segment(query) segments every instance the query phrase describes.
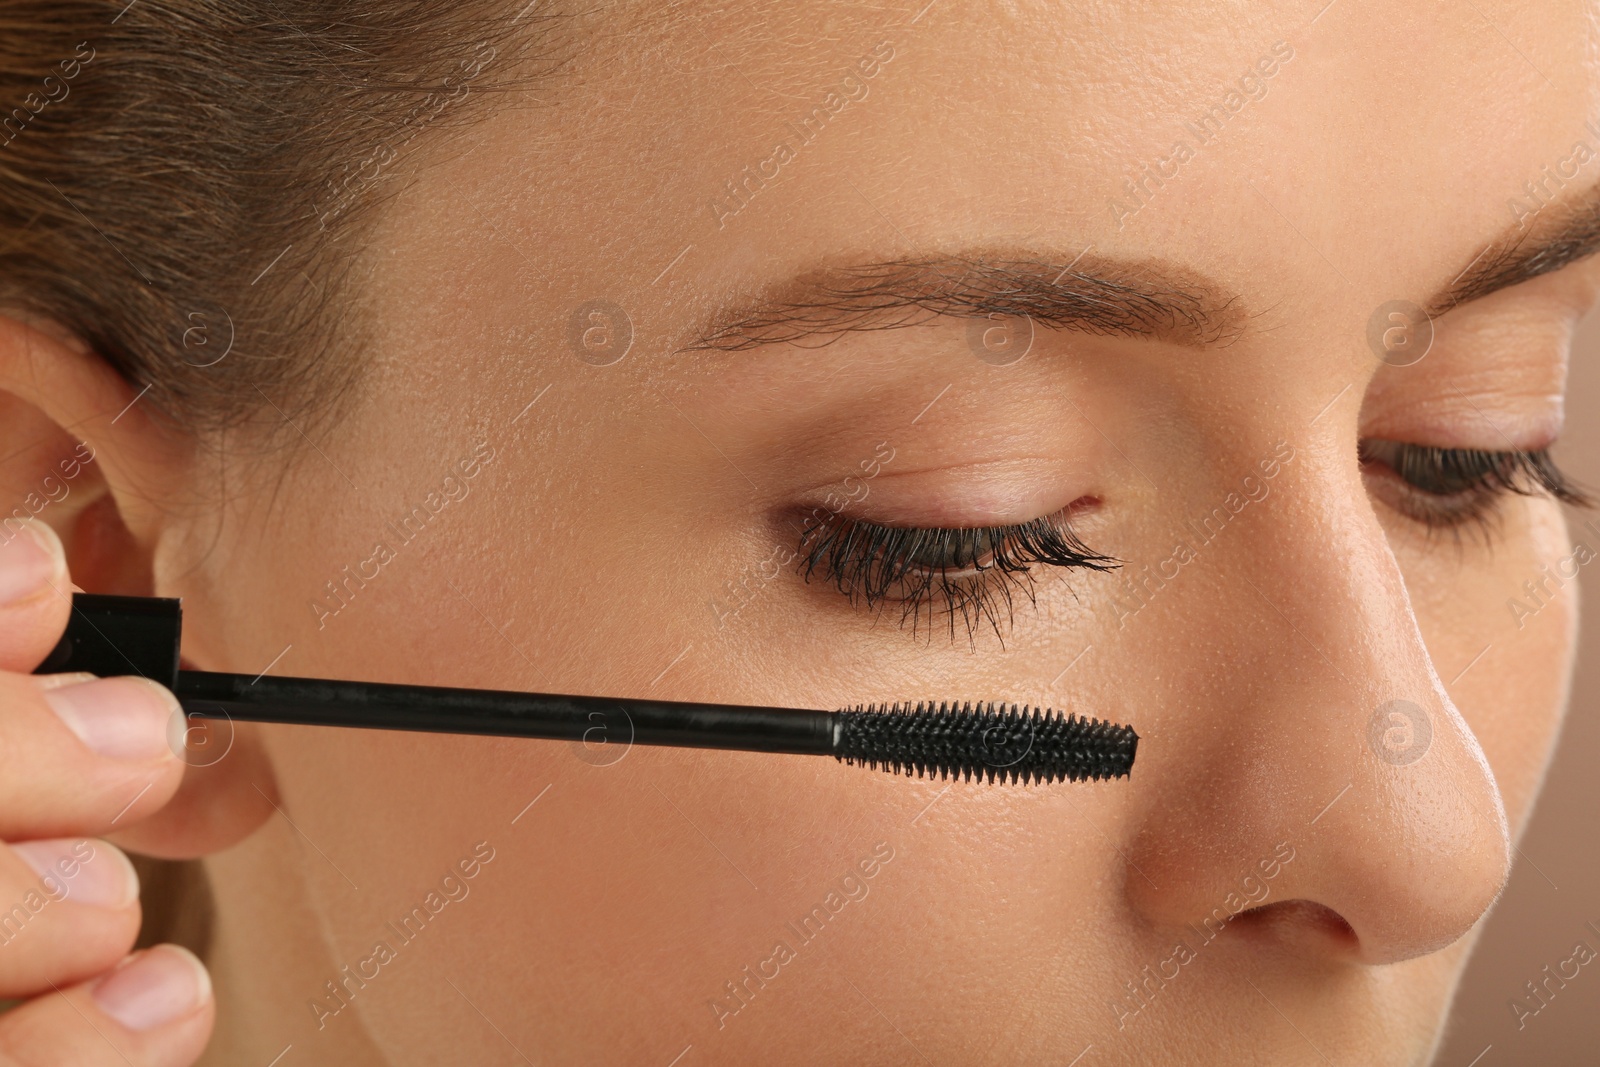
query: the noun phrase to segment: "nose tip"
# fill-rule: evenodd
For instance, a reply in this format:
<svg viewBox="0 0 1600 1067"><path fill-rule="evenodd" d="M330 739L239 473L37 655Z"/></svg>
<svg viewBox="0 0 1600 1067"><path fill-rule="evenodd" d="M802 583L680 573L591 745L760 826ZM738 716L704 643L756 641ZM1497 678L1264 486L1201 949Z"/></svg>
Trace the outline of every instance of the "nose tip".
<svg viewBox="0 0 1600 1067"><path fill-rule="evenodd" d="M1426 754L1415 762L1394 767L1379 755L1362 768L1365 781L1351 784L1357 800L1341 812L1337 807L1318 824L1322 834L1307 846L1343 872L1338 877L1324 876L1315 899L1338 912L1356 936L1356 959L1369 964L1392 963L1435 952L1459 940L1487 913L1504 889L1511 867L1510 831L1500 793L1480 746L1448 701L1433 716L1443 722Z"/></svg>
<svg viewBox="0 0 1600 1067"><path fill-rule="evenodd" d="M1135 872L1126 883L1131 904L1149 923L1187 928L1208 940L1227 927L1301 956L1372 965L1393 963L1435 952L1460 939L1488 912L1509 876L1511 841L1500 793L1476 740L1447 700L1426 715L1433 732L1426 749L1396 760L1392 752L1336 727L1310 746L1304 730L1294 737L1257 729L1248 740L1223 733L1179 755L1153 735L1140 753L1146 776L1184 775L1173 763L1207 762L1214 770L1193 778L1145 823L1127 856Z"/></svg>

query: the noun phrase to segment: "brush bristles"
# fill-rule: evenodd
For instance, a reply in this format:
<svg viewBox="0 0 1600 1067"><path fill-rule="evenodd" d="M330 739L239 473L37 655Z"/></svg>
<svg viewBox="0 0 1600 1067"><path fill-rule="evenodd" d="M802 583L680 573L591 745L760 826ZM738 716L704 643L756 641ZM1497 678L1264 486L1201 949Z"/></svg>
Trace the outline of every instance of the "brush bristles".
<svg viewBox="0 0 1600 1067"><path fill-rule="evenodd" d="M1106 779L1130 775L1138 738L1132 727L1035 708L989 704L922 703L859 707L840 712L840 734L834 755L846 762L921 777L1001 780L1044 783L1066 780Z"/></svg>

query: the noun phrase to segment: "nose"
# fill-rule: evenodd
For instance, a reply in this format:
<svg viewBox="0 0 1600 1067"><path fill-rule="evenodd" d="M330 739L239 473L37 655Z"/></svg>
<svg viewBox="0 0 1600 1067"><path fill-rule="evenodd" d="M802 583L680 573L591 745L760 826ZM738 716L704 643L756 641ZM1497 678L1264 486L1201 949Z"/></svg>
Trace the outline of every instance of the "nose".
<svg viewBox="0 0 1600 1067"><path fill-rule="evenodd" d="M1218 524L1184 523L1196 556L1209 559L1162 593L1168 615L1148 624L1182 627L1185 669L1147 707L1164 709L1143 733L1136 776L1145 781L1127 856L1130 906L1152 924L1185 925L1207 940L1225 925L1243 927L1304 953L1371 964L1399 961L1438 950L1463 936L1492 905L1508 875L1510 839L1503 805L1488 762L1431 664L1398 562L1355 474L1340 450L1301 447L1273 481L1270 494ZM1215 526L1215 538L1196 543Z"/></svg>

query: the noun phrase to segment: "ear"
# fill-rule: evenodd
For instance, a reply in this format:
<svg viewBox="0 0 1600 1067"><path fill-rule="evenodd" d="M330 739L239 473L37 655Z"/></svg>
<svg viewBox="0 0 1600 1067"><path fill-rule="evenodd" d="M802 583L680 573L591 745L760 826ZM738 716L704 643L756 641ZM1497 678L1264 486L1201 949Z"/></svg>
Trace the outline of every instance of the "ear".
<svg viewBox="0 0 1600 1067"><path fill-rule="evenodd" d="M175 516L193 516L202 510L173 504L195 500L196 443L153 410L140 386L130 384L80 340L58 324L0 314L0 525L31 515L49 524L63 540L73 583L87 592L163 596L164 559L182 559L181 547L193 535ZM174 859L224 848L251 832L272 812L276 796L271 769L253 731L239 725L222 760L196 756L186 748L182 755L191 765L176 797L156 815L118 835L126 847ZM173 737L190 736L175 722Z"/></svg>
<svg viewBox="0 0 1600 1067"><path fill-rule="evenodd" d="M148 404L141 409L142 390L129 384L79 340L55 324L0 315L0 458L0 502L5 518L31 514L50 524L65 544L74 583L88 591L153 596L152 562L165 534L162 504L185 486L195 447L158 419Z"/></svg>

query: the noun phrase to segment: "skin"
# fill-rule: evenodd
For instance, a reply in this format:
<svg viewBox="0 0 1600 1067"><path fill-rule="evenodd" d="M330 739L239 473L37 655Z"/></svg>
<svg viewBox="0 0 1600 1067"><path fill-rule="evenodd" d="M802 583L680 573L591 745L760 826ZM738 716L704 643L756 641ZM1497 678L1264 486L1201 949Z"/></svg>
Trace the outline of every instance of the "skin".
<svg viewBox="0 0 1600 1067"><path fill-rule="evenodd" d="M799 12L610 13L540 108L500 107L435 152L387 206L364 249L362 301L375 330L358 394L310 449L208 453L164 432L118 380L72 339L71 325L4 321L0 368L19 439L47 442L6 460L6 487L27 486L81 438L98 452L81 494L46 514L82 587L184 597L186 663L200 669L815 707L924 698L1014 700L1134 723L1142 738L1130 780L1022 789L899 778L811 758L241 725L220 761L194 753L104 774L104 796L48 826L18 798L90 770L24 678L6 676L7 746L60 747L5 794L7 840L109 833L125 848L206 859L217 902L213 1063L267 1062L289 1044L306 1062L1061 1063L1427 1063L1477 928L1500 891L1561 721L1577 621L1572 583L1519 629L1504 602L1572 549L1559 505L1544 496L1502 498L1491 530L1430 531L1404 511L1404 487L1354 458L1362 437L1455 448L1541 449L1558 436L1569 334L1600 293L1592 258L1450 311L1420 363L1384 365L1365 339L1376 307L1437 292L1514 221L1506 202L1582 137L1595 101L1595 24L1576 3L1526 18L1510 5L1392 7L1275 5L1082 10L942 1L920 16L823 3ZM1024 359L1001 367L973 357L964 319L740 352L679 352L698 318L807 267L978 248L1027 248L1066 265L1088 245L1097 257L1169 261L1238 295L1242 329L1226 347L1040 329ZM847 515L924 527L1016 522L1067 509L1084 542L1126 564L1112 575L1045 569L996 629L923 616L916 632L770 560L796 548L790 523L863 467L891 450ZM881 40L894 56L762 192L721 224L707 201ZM1107 201L1278 39L1294 56L1146 205L1120 219ZM312 1003L473 850L493 858L334 1015ZM469 488L343 603L311 604L482 441ZM1140 606L1126 589L1249 475L1267 487ZM566 336L573 308L601 297L628 310L633 347L609 367L578 359ZM1367 736L1375 709L1398 698L1423 708L1433 739L1414 763L1383 760ZM64 624L65 601L43 592L16 615L4 666L26 671ZM11 1053L63 1046L82 1030L45 997L0 1020ZM213 1011L207 1003L170 1026L154 1052L112 1028L136 1063L191 1063ZM84 979L121 957L134 928L123 918L79 933ZM769 958L781 938L795 953L737 1012L725 985ZM846 901L809 943L786 927L833 891ZM113 828L106 812L153 774L157 783ZM31 970L2 993L49 992ZM1213 938L1205 918L1249 906Z"/></svg>

